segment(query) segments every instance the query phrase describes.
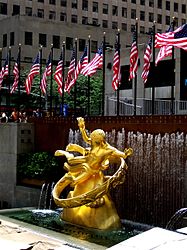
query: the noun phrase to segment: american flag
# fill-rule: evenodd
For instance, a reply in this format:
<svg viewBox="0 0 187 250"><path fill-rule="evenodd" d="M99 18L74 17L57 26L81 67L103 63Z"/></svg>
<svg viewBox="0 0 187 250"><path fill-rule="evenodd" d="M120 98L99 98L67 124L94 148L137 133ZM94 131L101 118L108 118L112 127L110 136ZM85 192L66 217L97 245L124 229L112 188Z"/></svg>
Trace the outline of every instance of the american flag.
<svg viewBox="0 0 187 250"><path fill-rule="evenodd" d="M52 65L51 60L51 52L50 52L47 63L46 62L46 67L42 77L41 84L40 86L43 94L45 95L46 94L47 82L47 76L50 76L51 74L51 69Z"/></svg>
<svg viewBox="0 0 187 250"><path fill-rule="evenodd" d="M161 61L163 58L170 56L172 56L172 50L173 46L169 45L166 45L166 46L161 47L157 55L157 57L155 61L156 66L160 60ZM172 23L167 31L168 32L172 32L173 30L173 23Z"/></svg>
<svg viewBox="0 0 187 250"><path fill-rule="evenodd" d="M71 89L74 85L76 82L78 77L81 72L81 70L83 70L86 66L88 63L88 59L87 46L86 46L82 55L76 67L75 72L74 78L67 87L66 91L69 93Z"/></svg>
<svg viewBox="0 0 187 250"><path fill-rule="evenodd" d="M75 53L75 48L73 48L72 53L70 64L68 70L67 77L64 90L67 92L69 88L69 86L71 82L73 79L75 71L75 55L76 51Z"/></svg>
<svg viewBox="0 0 187 250"><path fill-rule="evenodd" d="M7 55L5 62L1 70L0 75L0 88L1 88L4 77L8 75L9 73L9 65L8 64L9 60L9 56Z"/></svg>
<svg viewBox="0 0 187 250"><path fill-rule="evenodd" d="M103 67L103 43L102 43L94 57L86 66L83 70L82 68L81 74L82 74L86 76L91 76L96 73L97 69L99 69Z"/></svg>
<svg viewBox="0 0 187 250"><path fill-rule="evenodd" d="M113 61L113 75L112 86L114 90L117 90L120 84L121 79L120 64L120 46L118 41L116 41L115 47L115 51Z"/></svg>
<svg viewBox="0 0 187 250"><path fill-rule="evenodd" d="M131 46L130 57L130 71L129 80L133 79L135 77L138 67L138 51L137 42L136 31L134 31L133 36L133 41Z"/></svg>
<svg viewBox="0 0 187 250"><path fill-rule="evenodd" d="M147 45L146 48L144 55L144 61L143 70L141 76L143 79L145 84L147 82L148 74L149 76L150 65L152 54L152 38L151 36Z"/></svg>
<svg viewBox="0 0 187 250"><path fill-rule="evenodd" d="M155 47L158 48L162 47L163 46L173 46L187 51L187 24L185 24L181 26L174 31L170 32L162 33L157 33L155 36Z"/></svg>
<svg viewBox="0 0 187 250"><path fill-rule="evenodd" d="M26 80L25 85L26 93L29 94L30 94L33 80L36 75L40 73L40 52L39 52L34 60L31 68Z"/></svg>
<svg viewBox="0 0 187 250"><path fill-rule="evenodd" d="M17 59L14 65L13 72L14 78L14 82L13 84L10 92L11 94L17 89L19 81L19 72L20 58L20 53L19 51Z"/></svg>
<svg viewBox="0 0 187 250"><path fill-rule="evenodd" d="M63 79L63 56L62 52L61 52L57 67L56 68L54 75L54 78L57 83L58 87L58 91L60 95L62 95Z"/></svg>

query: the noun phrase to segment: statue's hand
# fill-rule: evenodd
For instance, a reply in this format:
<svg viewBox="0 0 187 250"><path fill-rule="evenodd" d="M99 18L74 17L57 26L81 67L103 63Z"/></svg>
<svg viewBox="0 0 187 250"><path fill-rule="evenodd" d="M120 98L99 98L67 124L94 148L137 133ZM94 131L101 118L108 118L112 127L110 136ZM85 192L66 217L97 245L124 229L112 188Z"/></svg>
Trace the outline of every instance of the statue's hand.
<svg viewBox="0 0 187 250"><path fill-rule="evenodd" d="M84 118L80 117L77 118L79 128L85 129L85 123Z"/></svg>
<svg viewBox="0 0 187 250"><path fill-rule="evenodd" d="M124 152L126 154L126 158L127 157L133 154L133 149L131 148L127 148L129 149L125 149Z"/></svg>

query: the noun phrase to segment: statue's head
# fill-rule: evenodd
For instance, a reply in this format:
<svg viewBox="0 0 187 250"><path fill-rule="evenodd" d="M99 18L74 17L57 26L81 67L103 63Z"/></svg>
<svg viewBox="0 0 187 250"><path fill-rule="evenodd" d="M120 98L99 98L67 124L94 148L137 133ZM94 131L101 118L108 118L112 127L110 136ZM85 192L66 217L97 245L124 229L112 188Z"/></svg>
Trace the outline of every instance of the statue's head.
<svg viewBox="0 0 187 250"><path fill-rule="evenodd" d="M93 131L90 135L91 140L94 144L94 142L97 144L101 144L99 143L105 142L105 132L101 129L97 129Z"/></svg>

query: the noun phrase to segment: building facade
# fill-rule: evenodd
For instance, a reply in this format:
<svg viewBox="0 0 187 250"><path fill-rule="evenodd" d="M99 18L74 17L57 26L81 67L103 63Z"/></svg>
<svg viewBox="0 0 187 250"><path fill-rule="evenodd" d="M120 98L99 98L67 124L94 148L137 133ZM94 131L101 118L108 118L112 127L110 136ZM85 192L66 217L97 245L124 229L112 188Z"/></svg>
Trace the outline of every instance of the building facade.
<svg viewBox="0 0 187 250"><path fill-rule="evenodd" d="M0 0L0 29L1 33L0 38L0 46L2 49L2 58L5 58L9 47L11 47L11 58L16 61L18 46L21 43L21 60L27 63L22 67L23 71L33 60L41 44L42 46L42 60L44 64L49 54L50 49L53 45L54 57L54 61L57 62L59 58L62 45L65 42L66 50L66 54L65 58L67 67L70 60L73 45L76 38L78 42L78 58L84 49L89 37L91 42L91 50L93 55L102 41L105 31L106 41L110 48L114 46L116 30L120 29L121 39L121 66L129 64L129 48L132 42L132 32L137 21L138 23L138 41L141 57L143 57L143 52L148 39L148 34L152 29L154 20L156 23L156 32L165 32L168 28L175 16L176 27L186 23L187 18L186 14L187 10L187 4L186 0L173 0L169 1L157 0L99 0L19 0L14 0L10 1ZM142 95L142 89L144 86L139 76L138 87L140 97L151 97L151 89L146 89ZM170 99L170 91L166 89L171 86L165 86L165 90L159 88L158 98ZM107 57L106 68L112 61L112 53L114 49L106 50L106 59ZM120 92L122 97L127 95L133 98L133 84L131 88ZM180 74L175 76L178 91L176 97L180 99ZM116 95L112 90L106 87L106 95ZM106 79L111 82L112 71L108 70L109 75ZM180 70L180 63L177 64L176 72ZM176 59L177 63L180 59L180 54ZM140 69L142 66L142 59L140 58ZM109 81L105 84L109 87Z"/></svg>

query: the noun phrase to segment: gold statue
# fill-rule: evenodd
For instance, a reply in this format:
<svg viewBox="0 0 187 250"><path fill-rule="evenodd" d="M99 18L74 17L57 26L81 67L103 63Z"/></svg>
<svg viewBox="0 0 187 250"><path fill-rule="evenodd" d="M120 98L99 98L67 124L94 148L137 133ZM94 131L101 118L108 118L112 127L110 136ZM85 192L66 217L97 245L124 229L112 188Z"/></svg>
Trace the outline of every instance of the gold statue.
<svg viewBox="0 0 187 250"><path fill-rule="evenodd" d="M133 150L130 148L125 150L124 152L120 151L106 142L105 137L105 133L102 129L97 129L92 132L88 138L85 128L85 123L83 117L77 118L80 131L85 142L92 146L89 148L84 148L76 144L70 144L66 147L66 151L58 150L55 152L55 156L66 156L67 160L63 167L68 171L56 184L53 190L53 197L55 202L58 206L63 207L61 218L66 221L86 227L101 229L117 229L121 227L120 219L109 193L109 189L123 183L125 179L126 170L128 168L124 160L125 159L132 154ZM109 162L115 162L120 164L118 171L112 176L105 176L102 170L106 170L109 166ZM73 191L70 191L66 199L59 198L64 188L69 185L73 186ZM81 156L74 156L71 152L77 152L81 154Z"/></svg>

